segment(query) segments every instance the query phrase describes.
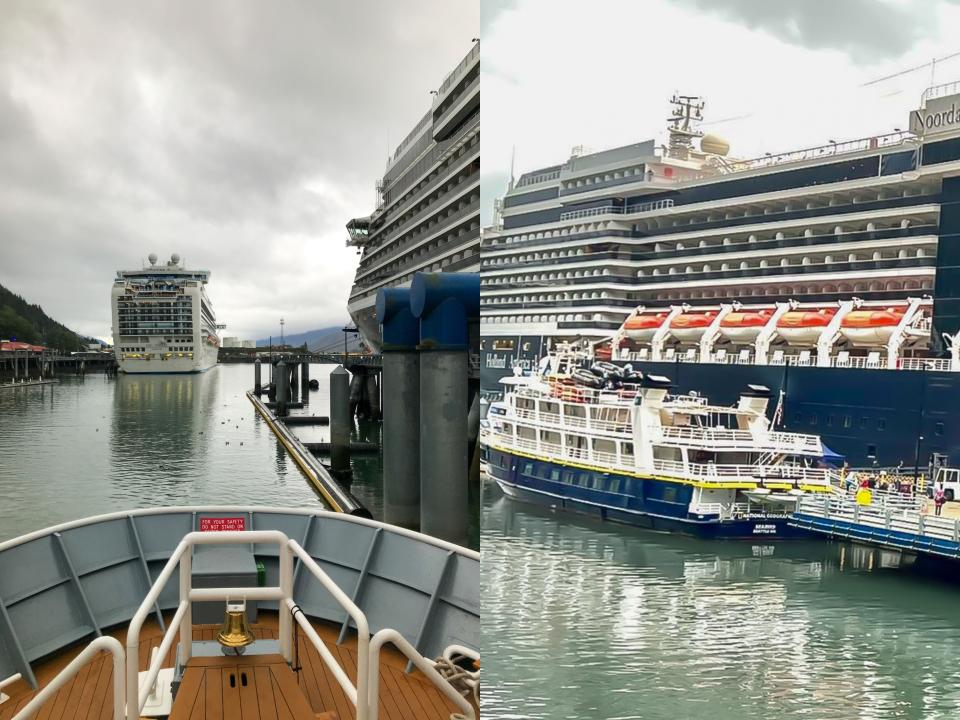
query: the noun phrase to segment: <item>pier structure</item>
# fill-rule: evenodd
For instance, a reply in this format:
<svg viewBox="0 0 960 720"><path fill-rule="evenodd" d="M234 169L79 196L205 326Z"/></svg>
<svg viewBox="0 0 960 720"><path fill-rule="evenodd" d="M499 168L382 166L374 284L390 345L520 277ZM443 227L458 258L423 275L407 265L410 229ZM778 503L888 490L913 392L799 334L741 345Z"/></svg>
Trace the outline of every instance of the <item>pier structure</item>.
<svg viewBox="0 0 960 720"><path fill-rule="evenodd" d="M376 313L381 325L383 372L384 515L388 522L402 525L464 545L468 526L468 427L471 420L470 343L471 323L479 317L479 275L467 273L416 273L410 288L382 288L377 294Z"/></svg>
<svg viewBox="0 0 960 720"><path fill-rule="evenodd" d="M838 492L816 497L809 495L801 497L795 514L790 522L793 526L806 529L828 538L850 540L878 547L898 550L921 557L960 560L960 518L939 516L924 512L925 499L914 495L871 490L869 503L859 503L854 494Z"/></svg>

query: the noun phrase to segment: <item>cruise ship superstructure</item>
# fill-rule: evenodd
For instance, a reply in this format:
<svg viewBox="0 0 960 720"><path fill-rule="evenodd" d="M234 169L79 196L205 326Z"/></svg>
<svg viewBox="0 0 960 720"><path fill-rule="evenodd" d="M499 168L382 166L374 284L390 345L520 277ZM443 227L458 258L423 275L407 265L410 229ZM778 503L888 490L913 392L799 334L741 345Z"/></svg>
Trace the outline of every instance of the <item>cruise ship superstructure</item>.
<svg viewBox="0 0 960 720"><path fill-rule="evenodd" d="M382 178L377 183L377 207L370 216L351 220L348 224L348 245L357 247L361 257L348 304L349 312L367 345L376 352L380 349L379 326L375 313L376 292L383 287L408 286L416 272L479 272L480 200L480 120L479 43L476 44L433 94L432 106L392 154Z"/></svg>
<svg viewBox="0 0 960 720"><path fill-rule="evenodd" d="M531 367L560 341L576 341L595 350L598 358L643 364L687 387L721 398L747 383L762 383L784 394L780 422L791 429L816 432L855 464L926 464L960 458L960 423L948 406L960 399L960 264L960 117L960 84L929 88L906 131L745 160L733 158L726 140L697 130L704 103L694 96L676 96L666 144L649 141L595 153L574 152L566 162L523 174L498 205L496 223L483 234L481 322L483 388L490 392L514 366Z"/></svg>
<svg viewBox="0 0 960 720"><path fill-rule="evenodd" d="M121 371L128 373L181 373L206 371L217 363L220 343L215 315L205 288L210 276L209 270L188 270L178 255L173 253L169 261L158 263L156 254L150 254L147 265L138 270L118 271L112 290L113 335L115 354Z"/></svg>

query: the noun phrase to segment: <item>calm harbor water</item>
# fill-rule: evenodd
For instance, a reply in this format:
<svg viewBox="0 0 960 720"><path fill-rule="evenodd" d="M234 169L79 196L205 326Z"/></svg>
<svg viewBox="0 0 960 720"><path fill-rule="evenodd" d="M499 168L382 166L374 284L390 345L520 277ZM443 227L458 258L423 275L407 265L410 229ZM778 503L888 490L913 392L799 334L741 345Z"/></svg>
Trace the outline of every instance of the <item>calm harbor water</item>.
<svg viewBox="0 0 960 720"><path fill-rule="evenodd" d="M253 385L253 367L247 364L221 365L203 374L175 375L62 376L58 385L0 391L0 541L65 521L110 511L161 505L224 504L323 507L323 503L244 395ZM382 479L380 454L353 457L353 493L379 518L382 513ZM328 415L328 374L333 367L313 365L310 376L320 381L320 390L310 392L308 414ZM296 427L297 434L306 441L328 441L328 427ZM354 439L379 442L380 423L364 423L355 430Z"/></svg>
<svg viewBox="0 0 960 720"><path fill-rule="evenodd" d="M718 544L604 524L508 500L490 483L484 489L481 541L483 579L484 717L502 719L574 719L710 720L960 718L960 587L896 565L896 556L853 545L801 542L786 544Z"/></svg>

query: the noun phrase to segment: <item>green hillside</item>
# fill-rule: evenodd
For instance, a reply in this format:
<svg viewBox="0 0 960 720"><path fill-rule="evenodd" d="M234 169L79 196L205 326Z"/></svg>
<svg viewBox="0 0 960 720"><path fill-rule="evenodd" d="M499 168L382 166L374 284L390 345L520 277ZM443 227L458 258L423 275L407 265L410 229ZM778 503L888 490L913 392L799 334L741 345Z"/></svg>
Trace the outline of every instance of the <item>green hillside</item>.
<svg viewBox="0 0 960 720"><path fill-rule="evenodd" d="M38 305L30 305L22 298L0 285L0 339L21 341L45 346L68 352L83 349L87 340L48 317Z"/></svg>

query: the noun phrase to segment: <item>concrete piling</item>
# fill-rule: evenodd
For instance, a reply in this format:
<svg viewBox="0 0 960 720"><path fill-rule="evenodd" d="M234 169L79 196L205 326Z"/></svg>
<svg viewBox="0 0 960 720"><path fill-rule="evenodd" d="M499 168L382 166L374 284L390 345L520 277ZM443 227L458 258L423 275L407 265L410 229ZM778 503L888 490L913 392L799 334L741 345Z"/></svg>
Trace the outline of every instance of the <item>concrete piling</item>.
<svg viewBox="0 0 960 720"><path fill-rule="evenodd" d="M261 361L258 357L254 362L254 392L259 396L262 392L262 365Z"/></svg>
<svg viewBox="0 0 960 720"><path fill-rule="evenodd" d="M330 374L330 427L331 449L331 471L335 474L345 475L350 473L350 432L352 423L350 411L350 375L342 366L338 366Z"/></svg>
<svg viewBox="0 0 960 720"><path fill-rule="evenodd" d="M309 362L303 362L301 366L301 396L304 402L307 402L310 381L309 370Z"/></svg>
<svg viewBox="0 0 960 720"><path fill-rule="evenodd" d="M276 392L276 413L278 417L283 417L287 415L288 409L287 404L290 400L289 391L289 376L285 362L281 360L277 365L274 372L274 376Z"/></svg>
<svg viewBox="0 0 960 720"><path fill-rule="evenodd" d="M381 416L381 401L377 375L375 372L368 372L366 379L366 397L369 410L369 418L372 420L379 420Z"/></svg>
<svg viewBox="0 0 960 720"><path fill-rule="evenodd" d="M469 318L479 315L479 274L417 273L410 287L410 311L419 320L420 378L420 422L421 532L462 545L467 545L469 520L468 456L468 376Z"/></svg>
<svg viewBox="0 0 960 720"><path fill-rule="evenodd" d="M419 324L410 311L409 288L389 288L378 291L376 310L382 329L382 400L383 422L382 442L383 454L384 518L385 522L413 529L420 529L420 357L416 348L419 337Z"/></svg>

